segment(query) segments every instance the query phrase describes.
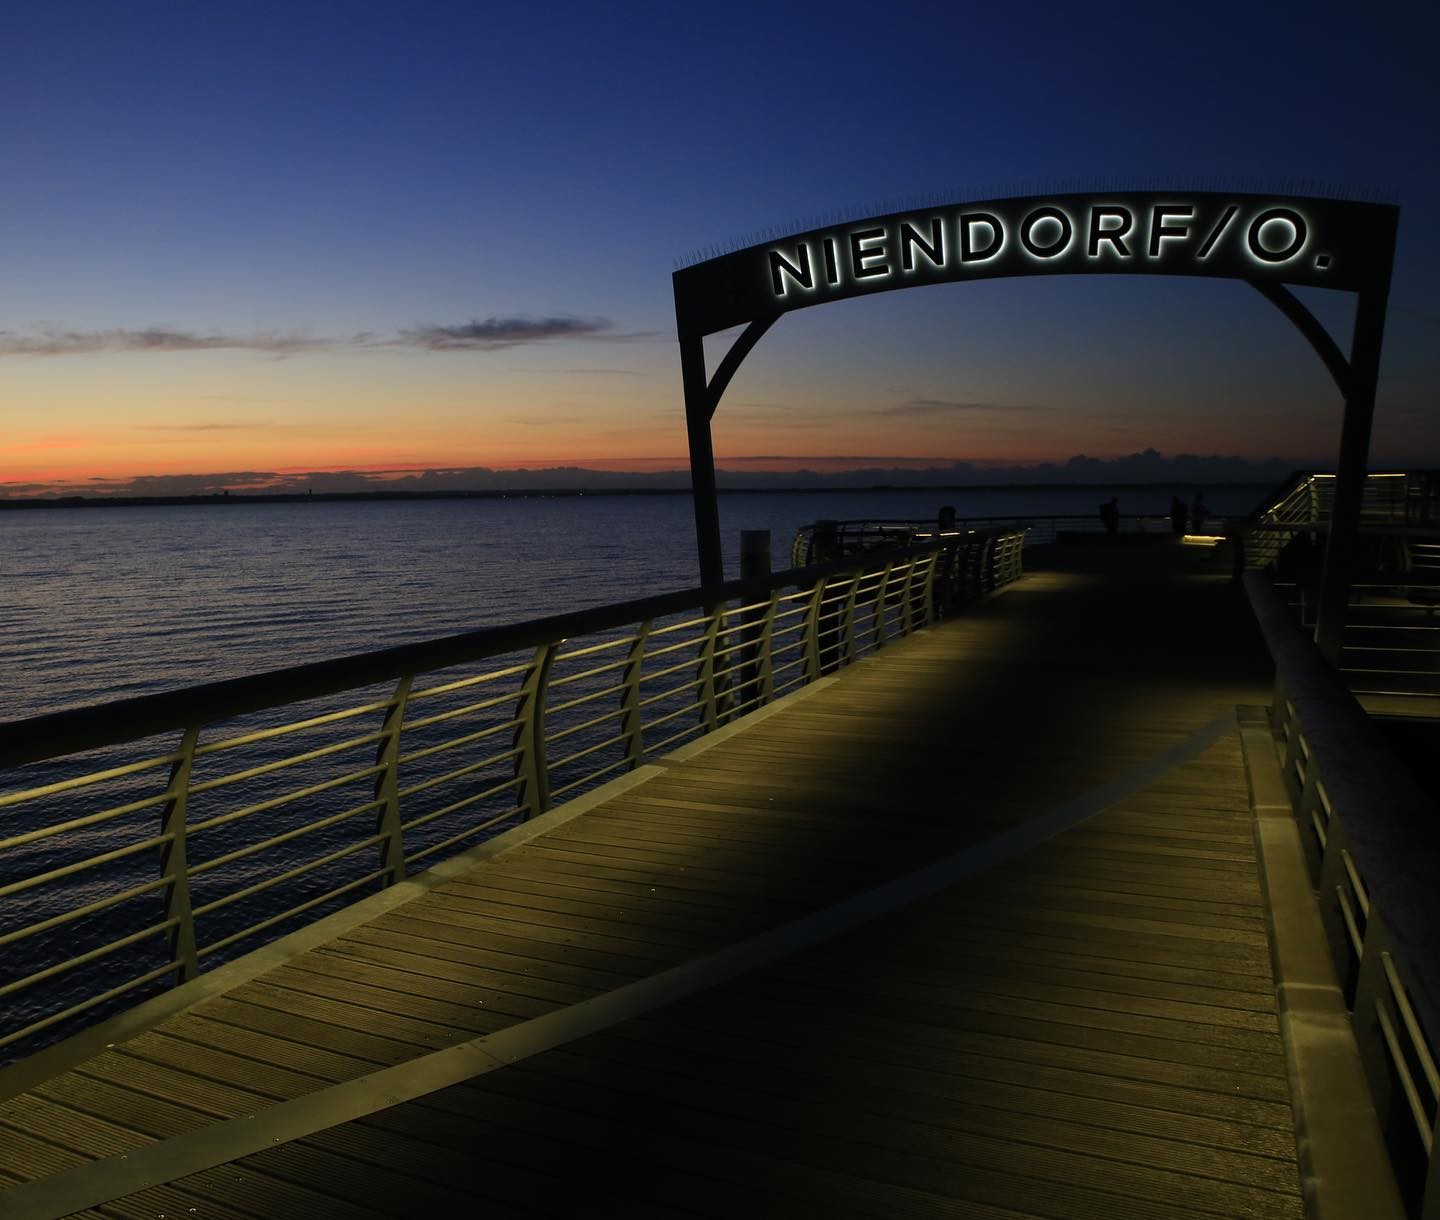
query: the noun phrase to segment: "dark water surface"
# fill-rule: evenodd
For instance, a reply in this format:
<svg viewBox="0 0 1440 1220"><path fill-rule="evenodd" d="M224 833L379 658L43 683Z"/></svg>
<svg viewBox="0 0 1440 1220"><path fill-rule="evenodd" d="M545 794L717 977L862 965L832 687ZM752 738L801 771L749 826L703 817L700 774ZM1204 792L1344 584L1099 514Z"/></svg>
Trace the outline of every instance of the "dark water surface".
<svg viewBox="0 0 1440 1220"><path fill-rule="evenodd" d="M688 495L507 498L397 502L335 502L6 512L0 515L0 721L270 669L664 592L698 584L692 511ZM726 495L720 502L728 575L736 574L739 530L770 528L776 567L784 567L795 528L816 519L932 517L941 502L954 504L960 515L1093 514L1105 490L1039 489ZM1169 492L1118 488L1122 512L1164 514ZM1217 489L1206 497L1215 514L1246 512L1257 501L1256 489Z"/></svg>

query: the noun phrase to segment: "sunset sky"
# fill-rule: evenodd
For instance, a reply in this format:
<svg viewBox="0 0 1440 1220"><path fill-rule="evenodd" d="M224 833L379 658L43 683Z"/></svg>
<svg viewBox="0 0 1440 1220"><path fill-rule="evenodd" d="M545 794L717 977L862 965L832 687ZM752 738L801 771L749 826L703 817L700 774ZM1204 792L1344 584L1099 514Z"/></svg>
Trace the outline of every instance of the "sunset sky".
<svg viewBox="0 0 1440 1220"><path fill-rule="evenodd" d="M684 466L686 450L670 277L677 258L842 208L882 210L915 194L963 199L1106 182L1344 190L1401 204L1400 244L1372 449L1378 461L1440 465L1440 157L1440 92L1431 60L1440 32L1434 5L774 5L513 5L401 2L200 4L145 0L59 1L9 8L0 40L0 495L73 487L130 488L135 477L196 476L194 487L262 485L294 472L574 465L655 470ZM1339 396L1305 341L1252 289L1222 280L1060 277L929 287L783 317L737 375L714 423L720 465L771 468L964 460L1008 464L1156 450L1328 462L1338 446ZM1348 349L1348 302L1306 296Z"/></svg>

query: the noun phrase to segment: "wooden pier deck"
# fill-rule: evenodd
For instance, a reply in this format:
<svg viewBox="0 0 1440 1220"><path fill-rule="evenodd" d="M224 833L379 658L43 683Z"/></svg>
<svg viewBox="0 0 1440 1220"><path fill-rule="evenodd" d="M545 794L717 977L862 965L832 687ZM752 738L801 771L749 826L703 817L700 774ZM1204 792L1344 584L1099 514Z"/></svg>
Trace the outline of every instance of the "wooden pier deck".
<svg viewBox="0 0 1440 1220"><path fill-rule="evenodd" d="M447 869L434 889L406 882L369 901L366 921L342 931L340 921L170 994L177 1011L121 1029L64 1072L41 1060L0 1074L0 1175L5 1216L562 1215L1136 1217L1303 1216L1292 1107L1236 712L1268 701L1269 661L1237 591L1195 551L1158 541L1065 546L1001 595L636 772L601 795L538 818L521 845Z"/></svg>

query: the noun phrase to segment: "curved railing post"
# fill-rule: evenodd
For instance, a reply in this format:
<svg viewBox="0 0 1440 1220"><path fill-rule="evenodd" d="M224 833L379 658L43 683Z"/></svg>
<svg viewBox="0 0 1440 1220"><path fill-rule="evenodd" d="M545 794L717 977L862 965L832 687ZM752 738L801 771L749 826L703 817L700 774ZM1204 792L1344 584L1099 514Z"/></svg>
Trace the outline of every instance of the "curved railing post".
<svg viewBox="0 0 1440 1220"><path fill-rule="evenodd" d="M517 792L517 808L523 808L526 819L538 816L549 808L549 781L545 747L545 712L549 673L561 641L557 641L537 646L532 663L526 671L517 702L517 725L514 741L518 753L515 761L516 773L521 782Z"/></svg>
<svg viewBox="0 0 1440 1220"><path fill-rule="evenodd" d="M625 665L622 672L621 711L621 733L624 739L626 770L633 770L644 761L643 727L640 711L640 684L646 646L654 619L646 618L640 625L628 651Z"/></svg>
<svg viewBox="0 0 1440 1220"><path fill-rule="evenodd" d="M382 727L382 737L377 747L376 765L383 768L375 779L375 797L380 803L377 809L377 835L381 836L380 851L380 868L383 874L381 884L386 887L404 879L406 873L405 854L400 814L398 772L401 736L405 711L414 675L407 675L401 678L386 710Z"/></svg>
<svg viewBox="0 0 1440 1220"><path fill-rule="evenodd" d="M740 677L735 693L736 711L747 712L770 701L773 683L765 677L772 672L772 660L770 655L773 620L778 607L778 590L772 590L763 607L757 603L749 605L742 611L742 644L738 669Z"/></svg>
<svg viewBox="0 0 1440 1220"><path fill-rule="evenodd" d="M982 548L975 540L972 533L961 545L959 568L960 574L957 600L966 601L978 596L980 589L979 556Z"/></svg>
<svg viewBox="0 0 1440 1220"><path fill-rule="evenodd" d="M168 936L170 959L178 967L175 982L189 981L198 975L198 955L192 904L190 896L187 843L188 794L199 726L193 725L183 730L179 754L171 768L167 789L167 798L162 808L162 834L168 837L161 853L160 868L164 884L165 920L174 922Z"/></svg>
<svg viewBox="0 0 1440 1220"><path fill-rule="evenodd" d="M858 595L862 574L859 570L850 574L850 582L840 614L840 644L835 662L836 667L853 663L856 658L855 618Z"/></svg>
<svg viewBox="0 0 1440 1220"><path fill-rule="evenodd" d="M913 617L914 609L914 599L913 590L916 574L920 567L920 560L913 557L908 561L906 574L901 596L901 635L909 635L914 629Z"/></svg>
<svg viewBox="0 0 1440 1220"><path fill-rule="evenodd" d="M923 582L922 602L923 624L932 627L936 621L936 583L945 549L941 547L931 554Z"/></svg>
<svg viewBox="0 0 1440 1220"><path fill-rule="evenodd" d="M724 603L716 603L707 609L707 621L700 643L697 671L700 720L704 734L712 731L719 725L720 701L717 686L715 665L718 636L725 609Z"/></svg>
<svg viewBox="0 0 1440 1220"><path fill-rule="evenodd" d="M808 683L816 681L821 675L821 657L819 644L821 607L828 581L823 576L816 581L804 620L803 643L805 663L803 667L804 681Z"/></svg>
<svg viewBox="0 0 1440 1220"><path fill-rule="evenodd" d="M770 703L774 697L773 635L775 619L780 605L780 590L773 590L762 619L757 650L757 661L758 707Z"/></svg>
<svg viewBox="0 0 1440 1220"><path fill-rule="evenodd" d="M894 565L893 561L886 563L881 573L879 582L875 592L874 609L872 619L872 642L877 650L885 643L885 630L884 615L889 593L891 577ZM847 659L854 661L853 650Z"/></svg>

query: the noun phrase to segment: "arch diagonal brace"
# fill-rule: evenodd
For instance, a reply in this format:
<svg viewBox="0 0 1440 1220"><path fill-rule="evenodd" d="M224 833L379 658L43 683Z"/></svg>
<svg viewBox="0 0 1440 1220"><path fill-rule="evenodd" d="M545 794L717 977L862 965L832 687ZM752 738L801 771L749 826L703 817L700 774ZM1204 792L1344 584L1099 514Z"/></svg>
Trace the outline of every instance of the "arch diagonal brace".
<svg viewBox="0 0 1440 1220"><path fill-rule="evenodd" d="M712 418L727 387L742 362L780 315L776 313L750 321L723 358L706 388L706 418Z"/></svg>
<svg viewBox="0 0 1440 1220"><path fill-rule="evenodd" d="M1249 280L1251 286L1278 308L1306 339L1319 356L1339 388L1342 398L1348 400L1351 391L1352 375L1351 364L1329 333L1309 309L1283 285L1279 283Z"/></svg>

